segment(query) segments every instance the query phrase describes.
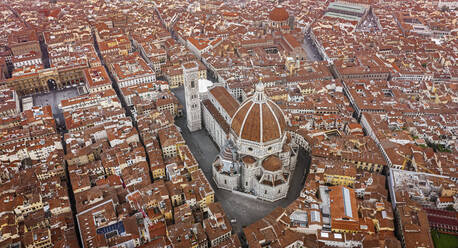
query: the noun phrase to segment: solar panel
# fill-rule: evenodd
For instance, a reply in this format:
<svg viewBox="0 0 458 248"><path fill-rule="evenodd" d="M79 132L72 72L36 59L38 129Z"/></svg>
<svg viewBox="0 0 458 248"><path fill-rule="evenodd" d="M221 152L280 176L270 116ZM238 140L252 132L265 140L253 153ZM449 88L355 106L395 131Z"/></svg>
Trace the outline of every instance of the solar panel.
<svg viewBox="0 0 458 248"><path fill-rule="evenodd" d="M115 223L111 225L102 227L96 230L96 233L99 234L105 234L110 233L115 231L118 233L124 233L125 231L124 225L122 221Z"/></svg>

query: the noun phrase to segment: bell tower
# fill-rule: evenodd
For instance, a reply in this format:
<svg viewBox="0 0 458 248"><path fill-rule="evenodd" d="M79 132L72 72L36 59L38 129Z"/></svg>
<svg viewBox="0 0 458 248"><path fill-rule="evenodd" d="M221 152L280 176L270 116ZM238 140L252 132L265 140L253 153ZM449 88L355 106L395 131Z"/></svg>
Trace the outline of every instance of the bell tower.
<svg viewBox="0 0 458 248"><path fill-rule="evenodd" d="M198 64L194 61L182 64L184 80L184 89L186 105L187 126L191 132L197 131L202 128L201 119L201 108L199 96L199 92L198 81L199 77L198 72Z"/></svg>

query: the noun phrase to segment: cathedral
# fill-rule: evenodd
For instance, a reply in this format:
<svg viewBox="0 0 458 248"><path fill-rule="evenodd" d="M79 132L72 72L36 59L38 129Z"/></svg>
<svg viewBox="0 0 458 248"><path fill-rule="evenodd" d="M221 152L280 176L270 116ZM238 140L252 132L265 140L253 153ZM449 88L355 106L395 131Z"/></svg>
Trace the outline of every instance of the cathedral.
<svg viewBox="0 0 458 248"><path fill-rule="evenodd" d="M201 104L201 113L197 114L188 111L187 115L201 116L202 124L197 124L204 126L220 149L220 153L212 165L212 173L213 179L218 187L231 191L237 191L255 196L260 199L271 201L276 201L287 196L290 180L296 164L298 148L292 141L290 135L285 131L289 123L280 107L267 97L264 91L263 83L257 83L253 95L240 104L233 97L223 86L210 86L207 91L198 93ZM186 84L185 78L185 93L194 91L186 88L196 85Z"/></svg>

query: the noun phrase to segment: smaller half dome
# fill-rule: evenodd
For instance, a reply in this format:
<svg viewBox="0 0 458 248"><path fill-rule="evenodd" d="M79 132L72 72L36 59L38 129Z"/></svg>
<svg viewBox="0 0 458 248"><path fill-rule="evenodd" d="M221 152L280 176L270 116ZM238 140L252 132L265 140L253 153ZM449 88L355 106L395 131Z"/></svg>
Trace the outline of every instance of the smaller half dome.
<svg viewBox="0 0 458 248"><path fill-rule="evenodd" d="M265 170L272 171L272 172L280 170L282 168L282 164L280 159L277 156L273 155L269 155L262 163L262 165Z"/></svg>

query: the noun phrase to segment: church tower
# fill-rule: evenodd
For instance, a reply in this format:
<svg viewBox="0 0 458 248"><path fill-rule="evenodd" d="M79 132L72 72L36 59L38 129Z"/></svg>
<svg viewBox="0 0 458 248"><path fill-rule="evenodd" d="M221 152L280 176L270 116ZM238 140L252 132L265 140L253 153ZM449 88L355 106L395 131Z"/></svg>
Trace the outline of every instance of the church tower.
<svg viewBox="0 0 458 248"><path fill-rule="evenodd" d="M201 118L201 108L199 96L199 92L198 81L199 77L198 72L198 65L194 60L193 62L189 62L182 65L183 70L184 82L184 87L186 106L187 125L190 131L193 132L202 129Z"/></svg>

